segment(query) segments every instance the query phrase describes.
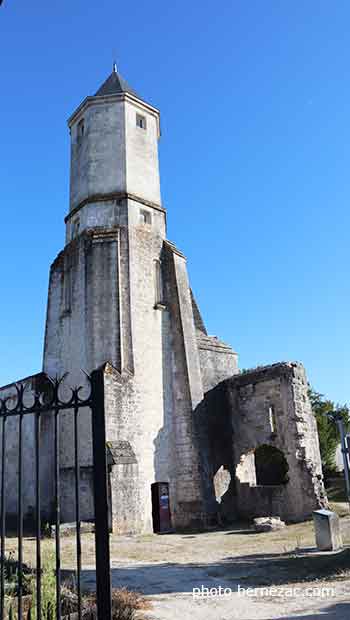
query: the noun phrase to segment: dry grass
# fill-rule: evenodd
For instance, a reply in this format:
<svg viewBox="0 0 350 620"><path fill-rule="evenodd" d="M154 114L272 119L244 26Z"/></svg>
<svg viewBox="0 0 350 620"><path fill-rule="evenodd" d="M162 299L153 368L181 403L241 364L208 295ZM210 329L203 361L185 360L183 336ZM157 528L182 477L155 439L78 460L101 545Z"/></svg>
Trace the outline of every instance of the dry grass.
<svg viewBox="0 0 350 620"><path fill-rule="evenodd" d="M111 535L111 553L112 563L131 563L144 562L151 563L170 562L183 564L198 563L211 563L228 556L237 557L254 554L285 553L294 551L302 548L315 546L314 526L312 521L290 525L284 529L269 533L257 533L250 531L247 525L225 530L187 535L183 534L165 535L161 536L153 535L131 537ZM76 552L74 536L61 539L61 565L63 569L74 569L76 565ZM95 552L94 535L90 533L83 533L82 538L82 560L83 566L92 568L95 563ZM35 539L27 537L24 541L24 562L35 567L35 558L36 548ZM348 509L345 507L337 512L344 512L348 517L341 520L344 545L350 544L350 519ZM6 553L12 552L17 557L17 539L9 537L6 541ZM54 540L44 539L42 543L42 553L48 553L54 549Z"/></svg>
<svg viewBox="0 0 350 620"><path fill-rule="evenodd" d="M149 609L151 608L151 603L140 594L136 592L132 592L125 588L113 589L112 594L112 620L134 620L137 611ZM84 620L96 620L97 616L97 611L95 597L91 596L92 597L85 598L83 603L82 616Z"/></svg>
<svg viewBox="0 0 350 620"><path fill-rule="evenodd" d="M350 579L350 550L331 556L306 555L302 550L315 547L315 538L313 520L302 523L289 525L285 529L268 533L256 533L245 524L237 524L234 528L217 531L198 533L165 535L159 536L150 534L132 537L112 535L110 539L112 568L122 565L132 566L140 564L155 565L164 564L190 566L206 566L209 573L217 572L227 579L237 579L237 569L241 566L242 573L241 580L248 579L258 580L262 585L269 583L273 584L295 582L325 578ZM74 537L61 538L61 568L72 571L76 570L76 550ZM82 559L83 569L93 569L95 564L95 553L94 534L84 533L82 537ZM342 502L336 502L333 506L341 517L341 526L344 545L350 545L350 518L348 506ZM24 542L24 560L27 564L35 567L36 539L26 538ZM47 554L54 550L54 540L45 538L42 542L42 553ZM17 556L17 540L9 537L6 541L6 554L10 551ZM133 596L137 602L140 595L122 590L121 599Z"/></svg>

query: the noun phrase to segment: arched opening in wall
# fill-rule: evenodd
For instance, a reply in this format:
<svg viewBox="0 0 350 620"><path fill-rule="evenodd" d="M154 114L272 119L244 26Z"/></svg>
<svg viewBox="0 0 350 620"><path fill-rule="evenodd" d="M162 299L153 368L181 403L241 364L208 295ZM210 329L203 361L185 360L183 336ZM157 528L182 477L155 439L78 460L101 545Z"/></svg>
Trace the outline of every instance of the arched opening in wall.
<svg viewBox="0 0 350 620"><path fill-rule="evenodd" d="M286 484L289 480L288 473L289 467L283 452L273 446L267 445L261 445L254 452L255 462L256 484L264 486Z"/></svg>

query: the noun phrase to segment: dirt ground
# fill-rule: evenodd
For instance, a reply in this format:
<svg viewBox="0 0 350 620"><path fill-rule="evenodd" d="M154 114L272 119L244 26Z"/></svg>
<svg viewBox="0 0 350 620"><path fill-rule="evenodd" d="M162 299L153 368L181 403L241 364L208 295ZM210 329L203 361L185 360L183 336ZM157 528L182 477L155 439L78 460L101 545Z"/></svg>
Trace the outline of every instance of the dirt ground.
<svg viewBox="0 0 350 620"><path fill-rule="evenodd" d="M112 580L115 587L123 585L140 591L151 598L153 605L152 611L147 613L147 617L154 620L171 620L179 618L183 620L244 620L289 618L294 620L304 617L331 620L345 620L350 614L350 583L348 579L347 568L350 576L350 548L339 554L315 554L313 524L309 523L289 526L277 533L257 534L244 527L224 531L187 535L170 535L143 537L132 539L113 539L112 544ZM350 545L350 517L342 518L342 531L345 544ZM84 572L85 587L94 588L94 575L89 571ZM339 573L336 579L327 580L329 573ZM327 577L326 581L318 579L322 575Z"/></svg>
<svg viewBox="0 0 350 620"><path fill-rule="evenodd" d="M235 620L268 620L308 618L318 620L344 620L350 616L350 515L341 519L342 534L345 547L344 552L329 554L315 552L313 521L289 526L277 532L256 534L246 525L238 525L232 529L192 534L149 535L133 537L111 535L112 582L114 587L124 587L141 592L152 600L152 609L145 614L148 620ZM95 589L94 561L94 534L83 534L83 582L85 589ZM66 576L75 568L74 537L62 538L62 567ZM34 565L35 552L34 541L29 539L25 543L24 560ZM16 552L16 541L8 538L6 552ZM43 540L43 554L54 546L54 540ZM339 512L349 515L345 504Z"/></svg>

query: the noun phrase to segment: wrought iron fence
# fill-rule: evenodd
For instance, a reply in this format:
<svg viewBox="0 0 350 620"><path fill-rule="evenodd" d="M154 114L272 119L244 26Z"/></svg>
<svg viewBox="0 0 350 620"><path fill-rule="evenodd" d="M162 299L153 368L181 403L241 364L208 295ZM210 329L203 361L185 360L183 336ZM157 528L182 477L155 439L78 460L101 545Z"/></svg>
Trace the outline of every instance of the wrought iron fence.
<svg viewBox="0 0 350 620"><path fill-rule="evenodd" d="M29 404L25 383L14 384L15 398L0 399L1 492L0 501L0 620L5 620L5 581L8 576L9 564L6 553L6 476L8 472L7 453L7 427L10 419L15 418L18 422L17 491L17 523L18 557L12 565L15 574L17 606L11 605L7 612L8 620L31 620L59 620L63 617L61 607L61 482L60 459L60 419L63 412L71 414L73 427L74 469L74 490L73 497L75 509L76 579L77 607L75 617L82 620L82 591L81 587L82 565L80 500L81 489L80 480L80 458L79 415L86 415L90 410L92 417L92 441L94 496L94 509L96 572L96 599L98 620L111 620L111 590L110 569L106 435L104 401L104 382L103 369L95 370L88 378L90 394L86 397L82 396L83 387L70 388L70 398L63 398L60 393L67 376L56 380L44 375L48 389L34 391ZM46 610L42 607L42 524L41 508L42 504L41 489L41 423L44 416L52 416L53 427L54 493L55 555L55 583L56 599L54 607L50 604ZM23 426L26 416L32 416L34 420L34 432L33 436L35 459L34 475L35 493L35 530L36 564L33 576L35 583L34 593L35 605L23 610L23 588L26 568L23 559L23 543L24 539L23 518L23 476L25 440Z"/></svg>

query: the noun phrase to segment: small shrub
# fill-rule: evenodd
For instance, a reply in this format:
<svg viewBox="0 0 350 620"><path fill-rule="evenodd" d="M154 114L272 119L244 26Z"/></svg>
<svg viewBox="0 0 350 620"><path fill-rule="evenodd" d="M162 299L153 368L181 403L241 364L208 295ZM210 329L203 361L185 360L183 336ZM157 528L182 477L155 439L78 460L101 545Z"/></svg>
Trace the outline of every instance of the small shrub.
<svg viewBox="0 0 350 620"><path fill-rule="evenodd" d="M12 556L14 555L10 553L4 561L5 585L5 594L10 597L13 597L17 596L18 590L18 561ZM23 596L30 594L32 586L31 585L34 572L28 565L22 563L22 592Z"/></svg>
<svg viewBox="0 0 350 620"><path fill-rule="evenodd" d="M138 593L130 591L124 587L119 589L113 589L112 594L112 620L134 620L136 611L150 608L150 602ZM96 600L94 595L84 600L83 605L83 620L96 620L97 616Z"/></svg>

